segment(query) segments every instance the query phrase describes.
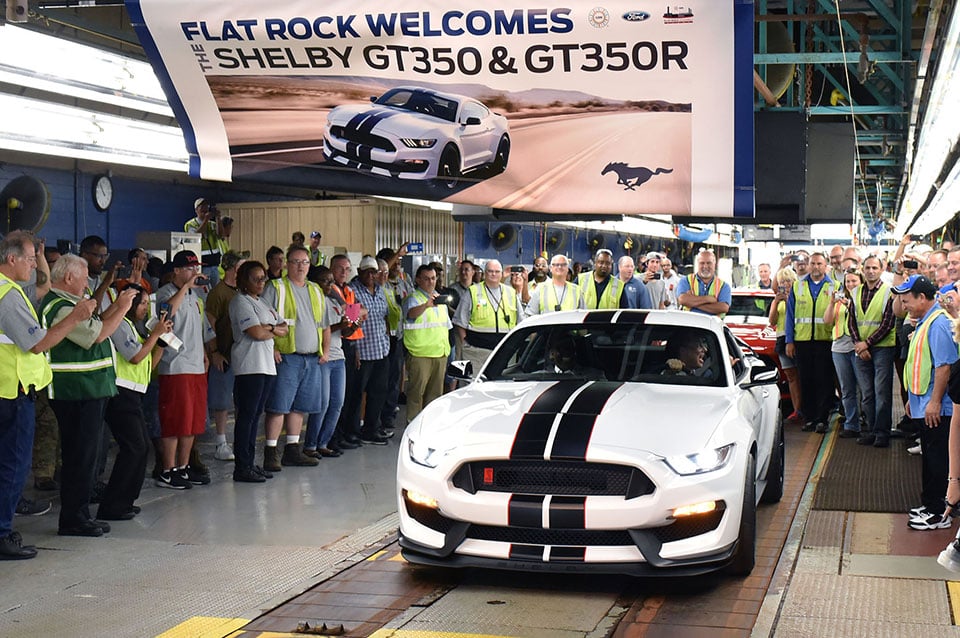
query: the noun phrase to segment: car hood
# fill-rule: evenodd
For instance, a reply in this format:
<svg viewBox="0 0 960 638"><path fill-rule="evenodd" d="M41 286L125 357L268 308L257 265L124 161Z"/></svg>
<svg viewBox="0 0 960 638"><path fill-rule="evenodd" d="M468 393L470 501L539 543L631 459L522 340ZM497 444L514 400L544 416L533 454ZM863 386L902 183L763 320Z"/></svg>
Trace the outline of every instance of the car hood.
<svg viewBox="0 0 960 638"><path fill-rule="evenodd" d="M420 436L442 437L450 447L480 446L488 448L484 453L509 457L515 445L524 444L528 454L543 454L548 446L544 436L531 435L531 431L549 431L558 412L573 417L561 419L555 438L563 438L585 451L586 458L615 456L621 447L665 457L703 448L733 406L725 388L674 386L658 384L599 382L491 382L477 383L433 401L419 418Z"/></svg>
<svg viewBox="0 0 960 638"><path fill-rule="evenodd" d="M329 119L332 124L346 126L358 115L364 116L355 123L364 122L364 128L368 128L372 125L372 130L381 134L403 135L412 132L424 132L435 128L447 126L454 126L454 123L433 116L397 108L378 105L345 105L336 108L330 112Z"/></svg>

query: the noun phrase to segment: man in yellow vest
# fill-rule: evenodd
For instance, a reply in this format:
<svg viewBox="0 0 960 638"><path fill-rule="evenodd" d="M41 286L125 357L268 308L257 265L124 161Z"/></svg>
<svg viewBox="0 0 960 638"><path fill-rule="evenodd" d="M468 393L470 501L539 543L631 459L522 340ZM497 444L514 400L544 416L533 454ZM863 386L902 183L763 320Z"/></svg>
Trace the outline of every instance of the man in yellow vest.
<svg viewBox="0 0 960 638"><path fill-rule="evenodd" d="M861 404L867 421L868 431L861 433L858 444L888 447L892 423L892 405L894 362L896 350L895 316L893 310L893 296L889 285L880 280L884 267L879 257L870 256L863 260L862 269L865 282L853 292L853 311L848 313L848 330L855 343L855 370L862 399Z"/></svg>
<svg viewBox="0 0 960 638"><path fill-rule="evenodd" d="M319 464L319 460L303 454L299 444L305 414L319 412L322 405L320 367L328 362L330 339L330 324L325 308L325 297L318 285L306 279L310 266L309 252L303 245L292 245L287 252L287 274L279 279L271 280L265 288L262 298L267 305L277 310L289 327L288 335L274 339L274 357L277 364L277 379L265 405L265 426L266 434L263 469L269 472L281 471L281 466L314 466ZM287 430L282 456L278 452L278 441L282 426Z"/></svg>
<svg viewBox="0 0 960 638"><path fill-rule="evenodd" d="M732 298L732 292L729 284L719 279L716 275L716 257L712 250L702 250L696 258L697 272L680 279L675 291L677 302L683 309L703 314L708 314L722 317L728 312Z"/></svg>
<svg viewBox="0 0 960 638"><path fill-rule="evenodd" d="M921 505L911 510L908 525L911 529L922 530L944 529L951 526L951 513L944 511L944 496L949 466L948 444L953 402L946 396L951 365L958 360L958 348L953 339L952 321L936 301L937 287L922 275L913 275L893 289L916 327L910 341L903 377L908 394L910 415L920 432L922 452L922 476Z"/></svg>
<svg viewBox="0 0 960 638"><path fill-rule="evenodd" d="M47 330L43 329L32 303L16 282L29 280L37 259L33 236L18 230L7 234L0 242L0 525L0 560L16 560L33 558L37 552L35 546L23 545L21 535L12 529L14 513L30 469L35 417L35 398L38 391L46 387L52 380L51 368L41 353L65 339L76 325L89 319L96 308L96 302L91 299L79 301L65 318Z"/></svg>
<svg viewBox="0 0 960 638"><path fill-rule="evenodd" d="M807 420L801 428L805 431L827 432L829 414L835 401L834 380L834 369L831 350L832 340L831 327L825 323L824 316L833 299L833 282L826 276L827 260L821 252L810 256L808 273L794 283L788 295L786 305L785 332L786 354L797 362L800 378L800 385L803 390L801 411Z"/></svg>
<svg viewBox="0 0 960 638"><path fill-rule="evenodd" d="M490 353L508 332L515 327L521 318L519 296L523 283L522 277L513 278L515 289L502 284L503 267L500 261L493 259L485 263L483 273L484 277L482 282L472 285L469 290L469 295L461 299L454 317L453 322L464 344L462 350L464 358L472 362L474 375L477 375Z"/></svg>
<svg viewBox="0 0 960 638"><path fill-rule="evenodd" d="M417 270L415 279L418 287L405 299L403 306L404 317L403 340L406 351L406 365L408 377L407 390L407 420L408 424L429 403L442 394L447 358L451 350L449 332L452 326L446 305L436 303L441 300L436 292L437 272L431 265L422 265Z"/></svg>
<svg viewBox="0 0 960 638"><path fill-rule="evenodd" d="M550 264L551 278L549 282L541 283L534 289L524 311L529 316L564 310L573 310L578 307L579 299L579 289L577 285L568 281L567 276L569 268L569 261L565 255L556 255L551 258Z"/></svg>
<svg viewBox="0 0 960 638"><path fill-rule="evenodd" d="M217 211L215 206L209 203L206 199L201 197L195 200L195 216L184 223L184 232L201 234L201 258L203 275L210 280L211 285L216 284L219 279L219 264L221 256L217 223Z"/></svg>
<svg viewBox="0 0 960 638"><path fill-rule="evenodd" d="M612 252L607 249L599 249L596 253L594 259L594 268L592 272L582 273L577 281L580 297L579 307L587 310L629 308L629 302L624 293L624 286L621 280L611 275L614 263Z"/></svg>
<svg viewBox="0 0 960 638"><path fill-rule="evenodd" d="M315 230L310 233L309 249L310 255L311 267L326 266L326 256L320 249L320 242L322 238L322 235L320 231Z"/></svg>

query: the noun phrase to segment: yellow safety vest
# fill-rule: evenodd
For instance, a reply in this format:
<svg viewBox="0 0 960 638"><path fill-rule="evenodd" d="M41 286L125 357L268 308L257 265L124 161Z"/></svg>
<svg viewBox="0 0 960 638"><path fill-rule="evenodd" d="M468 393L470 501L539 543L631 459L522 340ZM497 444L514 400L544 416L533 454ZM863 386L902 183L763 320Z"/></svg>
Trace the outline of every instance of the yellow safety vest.
<svg viewBox="0 0 960 638"><path fill-rule="evenodd" d="M130 362L121 355L116 357L116 383L118 387L122 387L142 394L145 393L150 382L152 367L152 351L138 363L134 364ZM144 340L137 331L132 321L124 316L123 321L127 323L142 346Z"/></svg>
<svg viewBox="0 0 960 638"><path fill-rule="evenodd" d="M832 331L832 337L834 341L845 335L849 335L849 331L847 319L847 315L848 311L847 306L838 301L835 301L835 314L834 323Z"/></svg>
<svg viewBox="0 0 960 638"><path fill-rule="evenodd" d="M777 307L778 313L778 317L776 327L776 332L777 336L781 336L785 335L786 301L779 301Z"/></svg>
<svg viewBox="0 0 960 638"><path fill-rule="evenodd" d="M909 393L919 396L924 396L929 388L932 368L932 357L929 346L929 329L939 315L947 315L943 309L938 308L925 322L914 331L910 338L908 353L904 368L904 384Z"/></svg>
<svg viewBox="0 0 960 638"><path fill-rule="evenodd" d="M398 330L403 315L401 305L397 302L398 288L388 282L383 288L388 307L387 321L390 336L398 336Z"/></svg>
<svg viewBox="0 0 960 638"><path fill-rule="evenodd" d="M22 350L7 336L0 331L0 398L9 399L16 399L22 387L25 391L32 385L36 391L45 387L52 381L52 372L44 355ZM39 322L35 309L20 286L4 276L0 274L0 300L11 291L16 290L22 297L34 318Z"/></svg>
<svg viewBox="0 0 960 638"><path fill-rule="evenodd" d="M470 286L471 300L472 305L468 330L481 333L505 333L518 324L518 310L516 290L504 285L500 285L501 297L499 312L487 293L486 286L483 282Z"/></svg>
<svg viewBox="0 0 960 638"><path fill-rule="evenodd" d="M413 320L406 318L404 323L403 336L404 345L411 356L436 358L449 356L450 350L449 332L450 326L449 316L445 306L427 307L420 316ZM419 290L415 290L412 294L420 306L428 301L426 294Z"/></svg>
<svg viewBox="0 0 960 638"><path fill-rule="evenodd" d="M712 296L719 299L719 294L724 284L724 282L717 277L715 275L707 289L706 296ZM701 296L700 291L699 280L696 274L691 274L686 276L689 288L689 292L695 296ZM682 310L688 311L692 309L685 306L681 306ZM721 313L715 316L723 318L726 313Z"/></svg>
<svg viewBox="0 0 960 638"><path fill-rule="evenodd" d="M858 286L853 293L856 314L857 326L861 339L865 340L877 330L882 320L882 316L891 294L891 287L885 283L881 283L880 288L874 295L868 307L864 310L861 303L863 286ZM896 336L895 331L891 329L888 333L876 346L894 346L896 342Z"/></svg>
<svg viewBox="0 0 960 638"><path fill-rule="evenodd" d="M592 272L582 273L578 280L580 299L579 307L587 309L619 309L620 301L624 288L623 284L617 277L609 276L609 282L601 295L599 302L596 296L596 284Z"/></svg>
<svg viewBox="0 0 960 638"><path fill-rule="evenodd" d="M273 285L276 291L276 310L283 318L290 328L286 336L274 336L275 347L283 354L289 354L296 353L295 334L295 327L297 320L297 308L291 282L286 276L281 279L272 280L268 283ZM322 324L325 306L325 299L319 286L307 280L306 285L309 290L312 315L317 327L318 335L319 353L323 353L323 331Z"/></svg>
<svg viewBox="0 0 960 638"><path fill-rule="evenodd" d="M823 318L827 308L832 301L832 280L826 277L815 303L806 278L796 281L793 286L793 290L795 298L794 317L794 341L831 341L831 332L830 327L826 325Z"/></svg>
<svg viewBox="0 0 960 638"><path fill-rule="evenodd" d="M539 294L539 312L542 314L555 311L559 304L561 311L577 309L579 293L579 287L575 284L566 281L562 299L558 299L555 285L551 279L538 286Z"/></svg>

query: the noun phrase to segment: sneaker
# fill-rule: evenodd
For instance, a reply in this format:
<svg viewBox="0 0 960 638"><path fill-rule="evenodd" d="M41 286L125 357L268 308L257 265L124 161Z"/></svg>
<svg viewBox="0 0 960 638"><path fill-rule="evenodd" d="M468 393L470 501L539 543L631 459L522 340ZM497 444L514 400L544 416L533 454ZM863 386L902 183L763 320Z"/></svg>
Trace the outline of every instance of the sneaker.
<svg viewBox="0 0 960 638"><path fill-rule="evenodd" d="M822 422L818 422L814 431L819 434L824 434L828 432L828 427L827 423Z"/></svg>
<svg viewBox="0 0 960 638"><path fill-rule="evenodd" d="M35 489L42 491L58 491L60 488L58 481L50 477L36 477L34 483Z"/></svg>
<svg viewBox="0 0 960 638"><path fill-rule="evenodd" d="M26 516L39 516L48 513L52 506L50 501L42 500L35 501L21 496L17 504L15 511L15 515Z"/></svg>
<svg viewBox="0 0 960 638"><path fill-rule="evenodd" d="M931 513L926 507L921 505L917 507L913 508L908 511L908 515L912 518L924 518L928 517Z"/></svg>
<svg viewBox="0 0 960 638"><path fill-rule="evenodd" d="M230 443L224 442L218 444L214 454L214 459L222 461L234 461L235 457L234 452L229 444Z"/></svg>
<svg viewBox="0 0 960 638"><path fill-rule="evenodd" d="M955 540L948 545L939 555L937 559L937 563L948 570L955 572L960 572L960 547L958 547L959 540Z"/></svg>
<svg viewBox="0 0 960 638"><path fill-rule="evenodd" d="M389 440L378 433L374 433L372 434L361 434L361 440L365 443L376 445L387 445Z"/></svg>
<svg viewBox="0 0 960 638"><path fill-rule="evenodd" d="M790 422L803 422L804 418L802 414L798 410L794 410L787 418L786 420Z"/></svg>
<svg viewBox="0 0 960 638"><path fill-rule="evenodd" d="M272 472L280 472L282 469L280 462L280 455L276 446L264 446L264 461L262 467L265 471Z"/></svg>
<svg viewBox="0 0 960 638"><path fill-rule="evenodd" d="M915 455L922 455L922 447L920 443L918 443L914 446L910 447L906 450L908 454Z"/></svg>
<svg viewBox="0 0 960 638"><path fill-rule="evenodd" d="M392 428L382 428L377 432L384 438L393 438L395 434L395 430Z"/></svg>
<svg viewBox="0 0 960 638"><path fill-rule="evenodd" d="M945 529L951 527L952 523L952 517L948 515L929 514L926 518L911 518L908 523L908 527L915 530L928 530Z"/></svg>
<svg viewBox="0 0 960 638"><path fill-rule="evenodd" d="M192 484L188 481L182 478L179 470L175 468L173 469L160 472L157 479L155 479L155 485L159 487L170 489L181 490L192 488Z"/></svg>
<svg viewBox="0 0 960 638"><path fill-rule="evenodd" d="M208 485L211 481L209 471L205 472L201 469L188 464L187 466L181 469L181 477L185 478L190 483L194 485Z"/></svg>
<svg viewBox="0 0 960 638"><path fill-rule="evenodd" d="M802 426L801 430L805 432L812 432L816 430L818 426L817 422L809 421Z"/></svg>

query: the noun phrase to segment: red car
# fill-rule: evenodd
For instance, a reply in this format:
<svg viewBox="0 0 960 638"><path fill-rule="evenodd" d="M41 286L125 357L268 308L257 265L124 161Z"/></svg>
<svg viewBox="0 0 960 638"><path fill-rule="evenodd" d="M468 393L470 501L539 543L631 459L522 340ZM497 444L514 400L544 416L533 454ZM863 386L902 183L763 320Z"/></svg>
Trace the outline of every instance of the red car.
<svg viewBox="0 0 960 638"><path fill-rule="evenodd" d="M771 327L768 319L771 305L775 296L774 291L754 288L733 288L730 309L723 321L728 326L733 334L745 342L766 362L776 366L780 372L780 388L782 401L789 398L789 391L783 371L779 367L779 359L775 352L776 338L775 328Z"/></svg>

